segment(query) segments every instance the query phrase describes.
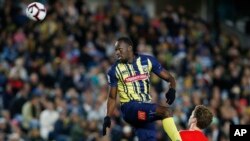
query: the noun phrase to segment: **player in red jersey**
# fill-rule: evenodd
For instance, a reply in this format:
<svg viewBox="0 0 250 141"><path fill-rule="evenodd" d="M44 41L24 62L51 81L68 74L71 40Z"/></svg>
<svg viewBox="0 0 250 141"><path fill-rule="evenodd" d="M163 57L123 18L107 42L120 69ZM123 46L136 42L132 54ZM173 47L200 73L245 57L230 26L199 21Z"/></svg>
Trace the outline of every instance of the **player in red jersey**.
<svg viewBox="0 0 250 141"><path fill-rule="evenodd" d="M210 110L206 107L202 105L197 105L193 111L192 114L189 119L188 124L189 128L188 130L184 130L180 131L180 135L183 141L208 141L208 139L202 131L202 129L204 129L208 127L211 123L212 121L213 115Z"/></svg>

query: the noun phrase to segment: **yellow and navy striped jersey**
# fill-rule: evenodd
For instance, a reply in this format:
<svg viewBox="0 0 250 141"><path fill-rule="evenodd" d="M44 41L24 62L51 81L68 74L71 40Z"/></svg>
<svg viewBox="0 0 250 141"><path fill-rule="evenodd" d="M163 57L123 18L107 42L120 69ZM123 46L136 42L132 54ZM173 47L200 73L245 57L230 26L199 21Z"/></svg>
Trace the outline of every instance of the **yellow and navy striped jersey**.
<svg viewBox="0 0 250 141"><path fill-rule="evenodd" d="M162 70L163 69L161 65L154 57L147 55L141 55L137 54L135 59L134 59L132 63L122 63L118 61L111 67L107 74L109 85L112 87L117 87L118 89L118 93L120 98L120 102L125 103L123 102L128 102L132 100L141 101L150 101L151 97L149 93L150 91L150 81L149 77L151 72L156 73L154 74L159 74Z"/></svg>

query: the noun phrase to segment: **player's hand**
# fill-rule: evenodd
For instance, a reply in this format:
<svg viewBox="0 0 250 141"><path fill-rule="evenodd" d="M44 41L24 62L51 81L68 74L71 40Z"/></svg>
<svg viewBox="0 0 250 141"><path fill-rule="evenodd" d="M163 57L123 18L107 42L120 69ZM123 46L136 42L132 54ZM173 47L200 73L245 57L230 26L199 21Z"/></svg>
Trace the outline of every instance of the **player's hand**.
<svg viewBox="0 0 250 141"><path fill-rule="evenodd" d="M167 100L166 102L170 105L174 102L175 98L175 96L176 90L174 88L170 88L166 94L165 95L165 96Z"/></svg>
<svg viewBox="0 0 250 141"><path fill-rule="evenodd" d="M107 135L106 134L106 130L107 126L109 129L111 125L111 118L108 116L107 115L104 119L103 128L103 136Z"/></svg>

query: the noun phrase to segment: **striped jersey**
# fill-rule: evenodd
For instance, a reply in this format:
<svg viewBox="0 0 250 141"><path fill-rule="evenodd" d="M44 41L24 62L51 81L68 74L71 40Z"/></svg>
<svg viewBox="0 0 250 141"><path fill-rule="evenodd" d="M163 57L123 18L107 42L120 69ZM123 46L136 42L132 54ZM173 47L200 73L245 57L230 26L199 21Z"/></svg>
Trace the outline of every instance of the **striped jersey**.
<svg viewBox="0 0 250 141"><path fill-rule="evenodd" d="M150 73L152 72L158 75L162 70L163 69L161 65L154 57L147 55L143 55L137 54L135 58L132 63L122 63L118 61L111 67L107 74L109 85L112 87L117 87L118 89L118 93L120 98L120 102L124 103L133 100L147 102L151 101L151 97L149 93L150 91Z"/></svg>

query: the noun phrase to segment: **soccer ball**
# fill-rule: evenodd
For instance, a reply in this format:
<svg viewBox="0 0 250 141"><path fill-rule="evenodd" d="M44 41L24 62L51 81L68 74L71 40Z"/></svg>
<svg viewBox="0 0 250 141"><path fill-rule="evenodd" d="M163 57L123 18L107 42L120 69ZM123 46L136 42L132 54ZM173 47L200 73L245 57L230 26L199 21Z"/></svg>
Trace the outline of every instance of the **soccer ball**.
<svg viewBox="0 0 250 141"><path fill-rule="evenodd" d="M46 16L46 11L47 13L45 6L42 4L38 2L32 2L34 3L30 3L26 8L26 14L28 18L35 21L39 21L43 20Z"/></svg>

